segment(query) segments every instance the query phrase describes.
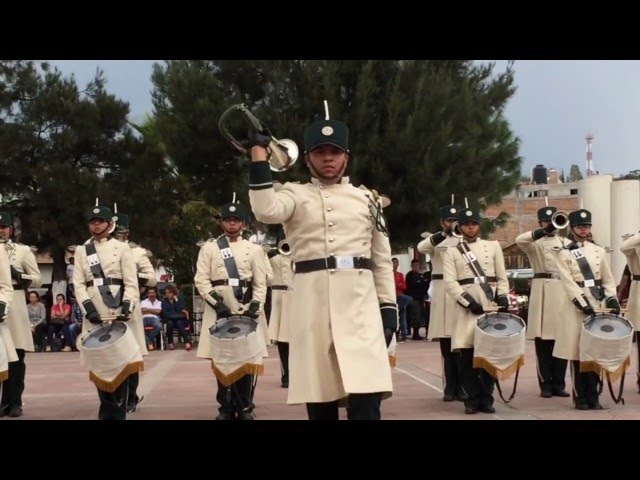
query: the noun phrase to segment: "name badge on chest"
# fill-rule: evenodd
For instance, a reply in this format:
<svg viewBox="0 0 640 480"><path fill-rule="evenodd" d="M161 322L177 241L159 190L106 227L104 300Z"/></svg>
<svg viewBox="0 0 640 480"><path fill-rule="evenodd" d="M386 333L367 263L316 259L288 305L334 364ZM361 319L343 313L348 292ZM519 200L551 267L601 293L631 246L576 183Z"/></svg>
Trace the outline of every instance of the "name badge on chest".
<svg viewBox="0 0 640 480"><path fill-rule="evenodd" d="M233 258L233 254L231 248L224 248L220 250L223 259Z"/></svg>
<svg viewBox="0 0 640 480"><path fill-rule="evenodd" d="M474 253L470 250L463 255L468 262L473 262L477 260L477 258Z"/></svg>
<svg viewBox="0 0 640 480"><path fill-rule="evenodd" d="M582 250L580 249L573 249L575 250L570 250L570 252L574 259L578 260L576 259L584 258L584 254Z"/></svg>
<svg viewBox="0 0 640 480"><path fill-rule="evenodd" d="M98 256L96 252L95 254L87 255L87 260L90 266L94 266L100 264L100 261Z"/></svg>

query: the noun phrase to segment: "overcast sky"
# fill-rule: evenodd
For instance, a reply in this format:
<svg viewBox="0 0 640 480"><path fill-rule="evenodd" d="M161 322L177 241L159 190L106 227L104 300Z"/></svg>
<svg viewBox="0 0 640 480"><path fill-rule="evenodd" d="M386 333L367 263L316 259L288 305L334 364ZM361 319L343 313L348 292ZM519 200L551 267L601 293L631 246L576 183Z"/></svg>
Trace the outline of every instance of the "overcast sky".
<svg viewBox="0 0 640 480"><path fill-rule="evenodd" d="M611 173L616 176L640 168L640 143L637 130L640 126L640 61L598 61L527 60L515 62L515 81L518 89L507 105L505 114L515 135L521 139L520 154L523 158L523 173L528 175L536 163L562 170L568 175L571 164L577 164L584 173L586 169L586 136L589 131L593 133L594 169L602 174ZM144 114L152 111L150 77L154 61L136 60L85 61L71 60L57 60L51 62L66 74L73 73L81 87L92 78L99 66L104 71L109 92L130 103L132 121L141 120ZM507 61L496 61L496 71L504 71Z"/></svg>

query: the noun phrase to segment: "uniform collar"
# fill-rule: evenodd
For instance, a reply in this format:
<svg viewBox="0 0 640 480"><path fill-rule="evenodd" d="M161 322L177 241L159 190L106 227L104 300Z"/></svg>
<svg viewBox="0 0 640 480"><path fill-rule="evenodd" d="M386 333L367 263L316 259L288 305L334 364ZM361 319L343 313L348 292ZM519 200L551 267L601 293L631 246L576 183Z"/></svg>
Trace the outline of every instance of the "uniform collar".
<svg viewBox="0 0 640 480"><path fill-rule="evenodd" d="M96 238L92 238L92 241L95 243L105 243L111 239L108 237L98 240L94 239Z"/></svg>
<svg viewBox="0 0 640 480"><path fill-rule="evenodd" d="M315 177L311 177L311 183L315 185L321 185L327 187L333 185L327 185L323 184L320 180ZM343 176L340 181L336 184L348 184L350 183L349 178L348 176Z"/></svg>

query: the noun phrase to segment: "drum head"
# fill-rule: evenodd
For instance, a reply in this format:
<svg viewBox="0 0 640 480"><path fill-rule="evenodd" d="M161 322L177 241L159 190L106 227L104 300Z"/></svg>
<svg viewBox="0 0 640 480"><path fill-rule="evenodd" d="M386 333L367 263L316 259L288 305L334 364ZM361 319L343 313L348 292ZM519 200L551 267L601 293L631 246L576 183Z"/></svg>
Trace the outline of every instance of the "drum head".
<svg viewBox="0 0 640 480"><path fill-rule="evenodd" d="M127 326L125 323L118 321L119 322L114 322L110 325L105 325L90 333L82 342L83 347L88 348L99 348L111 345L124 336L127 330Z"/></svg>
<svg viewBox="0 0 640 480"><path fill-rule="evenodd" d="M632 325L624 318L618 315L607 313L603 314L599 314L588 318L584 325L584 328L594 335L599 337L610 338L623 338L628 336L632 333L633 329Z"/></svg>
<svg viewBox="0 0 640 480"><path fill-rule="evenodd" d="M233 339L246 336L256 331L257 329L257 322L251 318L243 316L231 316L233 317L224 318L217 321L216 324L212 325L209 330L211 335L217 338L224 339Z"/></svg>
<svg viewBox="0 0 640 480"><path fill-rule="evenodd" d="M509 336L520 333L525 328L525 324L522 318L508 313L500 312L495 313L489 313L479 317L477 323L478 327L486 333L493 336Z"/></svg>

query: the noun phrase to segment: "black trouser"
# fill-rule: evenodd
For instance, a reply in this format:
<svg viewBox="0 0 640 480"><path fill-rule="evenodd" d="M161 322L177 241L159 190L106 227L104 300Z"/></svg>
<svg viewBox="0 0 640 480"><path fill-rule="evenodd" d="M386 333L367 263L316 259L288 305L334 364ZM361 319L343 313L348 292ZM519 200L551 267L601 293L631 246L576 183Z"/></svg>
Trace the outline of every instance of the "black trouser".
<svg viewBox="0 0 640 480"><path fill-rule="evenodd" d="M191 338L190 333L186 331L186 327L189 325L189 321L185 318L178 319L173 319L167 320L167 324L166 328L167 334L167 344L173 344L174 328L178 327L179 333L185 343L191 343Z"/></svg>
<svg viewBox="0 0 640 480"><path fill-rule="evenodd" d="M534 339L537 361L538 382L541 391L547 391L550 393L556 393L565 389L565 379L568 360L558 358L552 356L553 349L555 344L555 340L547 340L537 337Z"/></svg>
<svg viewBox="0 0 640 480"><path fill-rule="evenodd" d="M110 393L97 388L100 401L98 420L126 420L126 406L129 384L128 379L125 379L115 391Z"/></svg>
<svg viewBox="0 0 640 480"><path fill-rule="evenodd" d="M592 408L599 404L598 395L599 376L594 372L580 372L580 361L572 361L573 377L573 398L575 406L582 405L582 406L587 405Z"/></svg>
<svg viewBox="0 0 640 480"><path fill-rule="evenodd" d="M288 382L289 370L289 365L288 361L289 355L289 342L282 342L278 341L277 345L280 361L281 361L282 381L287 380Z"/></svg>
<svg viewBox="0 0 640 480"><path fill-rule="evenodd" d="M493 405L493 391L495 383L495 379L483 369L473 367L474 348L466 348L460 350L461 358L461 378L463 390L469 397L464 401L465 407L472 407L476 408L491 406Z"/></svg>
<svg viewBox="0 0 640 480"><path fill-rule="evenodd" d="M443 359L444 395L452 395L457 396L462 393L462 383L460 378L461 362L460 352L451 352L451 338L440 338L439 341L441 353Z"/></svg>
<svg viewBox="0 0 640 480"><path fill-rule="evenodd" d="M347 417L350 420L380 420L381 416L380 411L380 407L382 394L379 392L374 393L350 394L348 398ZM312 403L306 403L309 420L339 420L338 408L338 400L330 402Z"/></svg>
<svg viewBox="0 0 640 480"><path fill-rule="evenodd" d="M47 325L43 323L40 323L35 326L33 334L34 343L39 351L44 351L46 333L47 329Z"/></svg>
<svg viewBox="0 0 640 480"><path fill-rule="evenodd" d="M136 406L140 399L137 394L137 390L139 382L139 373L137 372L130 375L127 380L128 385L127 405L131 407Z"/></svg>
<svg viewBox="0 0 640 480"><path fill-rule="evenodd" d="M640 332L635 332L635 338L637 345L638 364L640 367ZM638 368L637 375L637 384L639 388L639 392L640 390L640 368Z"/></svg>
<svg viewBox="0 0 640 480"><path fill-rule="evenodd" d="M17 407L21 408L22 404L22 395L25 387L24 383L26 371L26 366L24 361L25 357L25 349L16 349L18 357L17 361L8 363L8 379L2 382L2 396L0 402L0 408L8 410L13 407Z"/></svg>
<svg viewBox="0 0 640 480"><path fill-rule="evenodd" d="M248 412L253 411L253 397L255 390L255 386L254 382L257 382L257 377L248 373L228 387L225 386L217 380L218 390L216 398L220 405L219 409L220 413L227 413L234 415L243 411Z"/></svg>

